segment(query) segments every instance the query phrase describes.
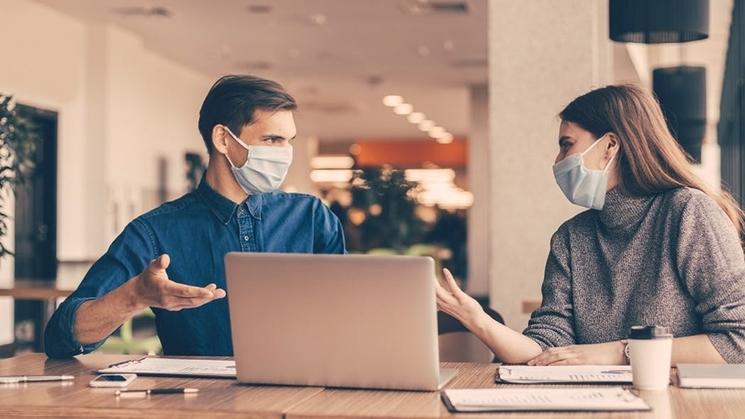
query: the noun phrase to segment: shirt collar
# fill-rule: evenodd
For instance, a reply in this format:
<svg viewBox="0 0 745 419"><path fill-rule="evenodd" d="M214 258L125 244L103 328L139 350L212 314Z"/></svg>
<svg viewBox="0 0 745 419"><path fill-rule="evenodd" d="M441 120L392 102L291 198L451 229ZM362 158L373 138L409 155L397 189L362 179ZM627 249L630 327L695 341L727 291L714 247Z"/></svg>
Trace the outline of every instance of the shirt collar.
<svg viewBox="0 0 745 419"><path fill-rule="evenodd" d="M209 186L205 179L202 179L195 192L197 196L201 198L222 224L227 224L234 215L239 205L220 194Z"/></svg>
<svg viewBox="0 0 745 419"><path fill-rule="evenodd" d="M253 217L260 220L262 213L263 194L253 194L248 197L246 202L249 212Z"/></svg>

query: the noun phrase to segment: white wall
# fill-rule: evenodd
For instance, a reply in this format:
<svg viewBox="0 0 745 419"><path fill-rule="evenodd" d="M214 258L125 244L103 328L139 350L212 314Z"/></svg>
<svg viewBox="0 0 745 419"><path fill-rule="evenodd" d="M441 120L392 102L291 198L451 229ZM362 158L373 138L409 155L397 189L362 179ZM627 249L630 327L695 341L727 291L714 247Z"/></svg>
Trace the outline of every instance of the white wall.
<svg viewBox="0 0 745 419"><path fill-rule="evenodd" d="M489 98L488 85L475 85L470 88L470 104L471 116L470 131L468 137L468 172L469 190L474 194L474 201L472 206L468 211L468 270L467 293L476 296L485 296L489 294L490 252L490 204L491 182L490 161Z"/></svg>
<svg viewBox="0 0 745 419"><path fill-rule="evenodd" d="M58 224L58 244L61 251L68 249L69 257L78 257L84 248L85 216L82 206L74 203L84 201L83 179L86 175L84 165L76 163L84 151L84 132L85 120L83 114L85 89L84 82L84 50L85 28L81 23L29 2L8 0L0 0L3 22L0 26L0 38L7 40L3 43L4 65L0 66L0 92L14 94L20 103L59 111L59 143L58 192L59 196L58 217L68 222ZM5 298L0 301L0 344L10 343L13 339L13 308L11 299ZM13 259L7 258L0 260L0 283L4 286L11 286L13 278ZM9 213L13 213L12 202L7 202ZM13 241L10 235L5 242L12 247Z"/></svg>
<svg viewBox="0 0 745 419"><path fill-rule="evenodd" d="M607 28L607 3L594 0L563 0L558 6L556 0L533 0L529 2L510 0L491 0L489 12L490 123L491 233L491 305L503 315L510 326L519 330L526 325L528 316L521 311L521 301L540 299L540 288L551 235L561 223L578 212L578 208L569 204L556 185L551 170L557 151L558 120L556 115L570 100L592 88L607 84L610 64L610 45Z"/></svg>
<svg viewBox="0 0 745 419"><path fill-rule="evenodd" d="M0 92L14 94L21 103L57 111L59 116L58 149L58 260L96 259L127 220L153 206L157 182L157 157L162 156L169 161L168 186L171 196L182 194L186 188L184 155L186 151L204 151L197 127L197 116L202 99L214 80L150 52L138 38L113 26L80 21L28 0L0 0L3 22L0 26L0 38L4 39L3 48L3 64L0 68ZM12 304L3 298L0 302L0 345L12 341ZM12 259L0 260L0 286L12 284ZM114 199L126 212L123 217L113 218Z"/></svg>
<svg viewBox="0 0 745 419"><path fill-rule="evenodd" d="M106 244L122 228L121 222L130 220L157 203L158 175L158 158L167 160L167 181L170 199L185 193L187 186L185 174L184 152L191 151L203 153L206 162L205 148L197 128L197 118L202 101L214 80L154 54L145 48L141 39L113 26L106 26L106 84L106 173L109 201L106 210L106 231L104 235ZM115 203L119 211L118 217L114 212Z"/></svg>

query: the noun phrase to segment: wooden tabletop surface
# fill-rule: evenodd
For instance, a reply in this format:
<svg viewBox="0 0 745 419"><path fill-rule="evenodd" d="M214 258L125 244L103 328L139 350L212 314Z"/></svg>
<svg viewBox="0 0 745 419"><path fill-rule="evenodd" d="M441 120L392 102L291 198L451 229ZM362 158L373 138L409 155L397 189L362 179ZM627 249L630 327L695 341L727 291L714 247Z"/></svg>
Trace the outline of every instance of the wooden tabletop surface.
<svg viewBox="0 0 745 419"><path fill-rule="evenodd" d="M0 418L32 416L118 418L127 417L150 418L250 417L261 418L337 418L356 417L379 418L426 418L451 416L442 403L439 394L434 392L377 391L292 387L240 385L229 379L200 379L140 377L128 388L179 387L195 387L201 389L198 394L189 396L177 395L156 396L138 399L116 399L113 389L93 389L87 386L95 370L135 356L92 354L69 360L48 360L41 354L29 354L0 361L0 375L47 374L71 374L77 377L73 383L34 383L19 385L0 385ZM654 409L649 412L582 413L527 413L463 414L456 417L483 418L604 418L608 419L737 418L745 417L745 390L700 390L682 389L671 386L667 391L639 393ZM451 388L495 388L503 385L494 384L496 364L445 363L445 367L458 369L458 376L447 386Z"/></svg>
<svg viewBox="0 0 745 419"><path fill-rule="evenodd" d="M110 355L97 354L82 356L69 360L49 360L42 354L33 353L0 361L0 375L44 374L49 375L76 375L73 383L31 383L19 385L0 385L0 418L26 416L110 418L134 417L143 418L197 418L204 417L217 418L230 417L281 418L287 409L323 391L323 388L295 387L260 387L239 385L233 379L207 379L139 377L127 388L184 387L200 388L200 392L194 395L162 395L139 399L116 398L114 389L90 388L87 383L95 377L95 371L117 362L142 356Z"/></svg>
<svg viewBox="0 0 745 419"><path fill-rule="evenodd" d="M12 287L6 288L0 288L0 296L10 296L17 299L34 300L47 300L70 296L73 290L62 289L58 288L55 281L45 281L26 279L16 279Z"/></svg>

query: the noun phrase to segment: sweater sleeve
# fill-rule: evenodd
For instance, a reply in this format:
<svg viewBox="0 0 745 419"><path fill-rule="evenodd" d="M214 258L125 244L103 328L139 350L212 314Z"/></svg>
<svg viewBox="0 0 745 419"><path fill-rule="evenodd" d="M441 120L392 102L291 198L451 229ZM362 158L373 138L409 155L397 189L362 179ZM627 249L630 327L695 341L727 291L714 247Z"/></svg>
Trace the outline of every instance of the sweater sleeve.
<svg viewBox="0 0 745 419"><path fill-rule="evenodd" d="M569 346L575 343L571 275L569 259L568 230L564 225L551 237L550 251L546 265L542 290L542 305L532 313L528 325L523 334L534 340L544 350L549 347Z"/></svg>
<svg viewBox="0 0 745 419"><path fill-rule="evenodd" d="M727 216L711 198L695 190L684 207L680 216L676 254L676 263L678 272L695 303L695 310L701 321L703 331L707 334L714 347L728 363L745 363L745 257L735 228Z"/></svg>

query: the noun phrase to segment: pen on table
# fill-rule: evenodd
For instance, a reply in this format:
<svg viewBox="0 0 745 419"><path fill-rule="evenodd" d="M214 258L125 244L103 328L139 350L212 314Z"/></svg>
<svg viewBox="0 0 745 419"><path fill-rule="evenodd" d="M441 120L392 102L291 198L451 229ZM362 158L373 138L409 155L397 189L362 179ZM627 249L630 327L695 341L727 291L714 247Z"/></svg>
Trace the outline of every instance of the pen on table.
<svg viewBox="0 0 745 419"><path fill-rule="evenodd" d="M177 394L189 394L198 393L200 389L192 388L155 388L157 389L125 390L117 390L115 394L117 396L129 394L136 395L154 395Z"/></svg>
<svg viewBox="0 0 745 419"><path fill-rule="evenodd" d="M76 379L71 375L61 375L57 376L51 375L30 375L26 376L0 376L0 384L12 384L30 382L43 382L64 381L68 381Z"/></svg>

